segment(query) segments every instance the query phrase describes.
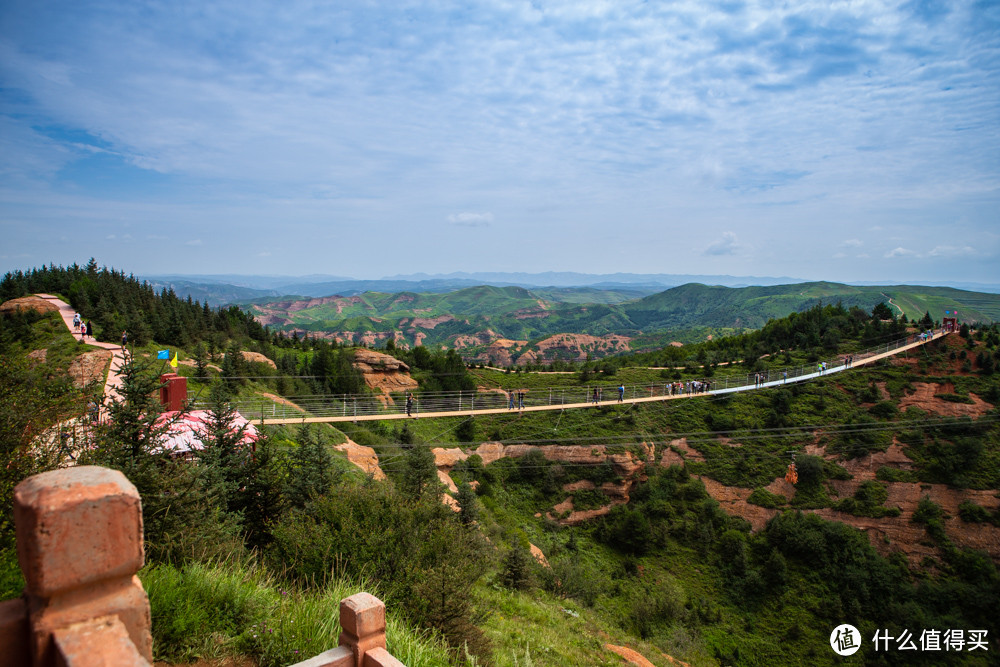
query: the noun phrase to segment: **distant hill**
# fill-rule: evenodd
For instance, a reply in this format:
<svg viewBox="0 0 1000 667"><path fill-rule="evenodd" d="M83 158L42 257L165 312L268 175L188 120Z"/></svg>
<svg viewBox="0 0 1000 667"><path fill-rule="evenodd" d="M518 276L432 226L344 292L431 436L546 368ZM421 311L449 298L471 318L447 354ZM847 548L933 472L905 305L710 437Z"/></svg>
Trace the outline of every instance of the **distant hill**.
<svg viewBox="0 0 1000 667"><path fill-rule="evenodd" d="M958 310L962 322L1000 321L1000 295L970 292L950 288L909 286L854 286L824 282L785 285L733 288L692 283L636 299L622 290L613 292L592 289L499 287L481 285L444 293L378 292L307 299L285 299L249 305L248 309L261 323L289 332L374 344L391 338L398 344L456 347L468 358L504 362L600 356L661 346L667 337L690 343L692 335L758 329L771 319L808 309L820 303L838 303L870 310L880 302L890 302L913 320L928 312L937 320L947 311Z"/></svg>

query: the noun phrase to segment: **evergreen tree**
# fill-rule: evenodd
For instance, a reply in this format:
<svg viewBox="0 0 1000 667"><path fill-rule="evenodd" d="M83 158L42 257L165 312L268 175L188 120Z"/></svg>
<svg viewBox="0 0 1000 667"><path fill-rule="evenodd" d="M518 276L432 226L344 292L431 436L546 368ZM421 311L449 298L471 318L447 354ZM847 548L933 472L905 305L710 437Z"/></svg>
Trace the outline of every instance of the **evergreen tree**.
<svg viewBox="0 0 1000 667"><path fill-rule="evenodd" d="M405 452L402 476L400 482L401 491L410 498L418 498L425 493L436 492L439 485L434 456L429 447L417 445Z"/></svg>
<svg viewBox="0 0 1000 667"><path fill-rule="evenodd" d="M206 484L221 510L232 513L236 511L236 497L243 473L242 469L246 459L243 444L248 424L235 425L239 414L229 401L230 395L226 392L225 385L220 382L212 386L209 396L209 408L206 422L201 429L199 434L203 447L197 456L205 471Z"/></svg>
<svg viewBox="0 0 1000 667"><path fill-rule="evenodd" d="M505 556L501 565L500 582L504 587L513 590L528 590L532 584L532 579L530 569L532 558L527 548L518 543L512 546Z"/></svg>
<svg viewBox="0 0 1000 667"><path fill-rule="evenodd" d="M470 525L476 522L478 518L478 509L476 495L469 483L463 481L458 486L458 491L456 499L459 505L459 517L461 522L465 525Z"/></svg>
<svg viewBox="0 0 1000 667"><path fill-rule="evenodd" d="M204 466L195 466L165 448L166 437L177 415L169 419L162 416L156 396L159 382L151 367L153 362L138 360L127 352L120 372L122 383L117 396L110 398L107 408L110 419L95 428L94 446L80 455L79 463L83 465L101 465L119 470L135 485L142 499L144 533L148 551L153 559L183 560L189 558L212 557L230 551L237 529L236 520L220 508L212 477Z"/></svg>
<svg viewBox="0 0 1000 667"><path fill-rule="evenodd" d="M287 491L288 502L293 507L303 507L312 499L327 493L335 480L335 469L326 438L322 436L316 426L306 424L301 427L298 433L298 447L291 452L289 463L290 473Z"/></svg>
<svg viewBox="0 0 1000 667"><path fill-rule="evenodd" d="M236 489L233 508L242 518L242 525L244 540L247 546L253 548L263 548L273 541L272 528L284 514L288 507L288 499L284 493L286 482L289 478L287 457L277 451L266 436L256 440L254 453L244 460L240 484Z"/></svg>
<svg viewBox="0 0 1000 667"><path fill-rule="evenodd" d="M199 378L207 378L209 369L208 370L209 359L208 352L204 343L200 341L195 348L194 353L194 358L196 366L196 373Z"/></svg>

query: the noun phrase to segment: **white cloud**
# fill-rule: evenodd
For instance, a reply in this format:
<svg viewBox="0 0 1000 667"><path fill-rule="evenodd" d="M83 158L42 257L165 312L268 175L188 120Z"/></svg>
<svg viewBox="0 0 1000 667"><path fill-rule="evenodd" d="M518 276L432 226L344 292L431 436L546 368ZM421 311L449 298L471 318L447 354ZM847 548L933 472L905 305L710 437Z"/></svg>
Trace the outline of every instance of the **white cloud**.
<svg viewBox="0 0 1000 667"><path fill-rule="evenodd" d="M927 257L952 257L973 256L977 254L975 250L969 246L963 246L961 247L945 245L937 246L927 253Z"/></svg>
<svg viewBox="0 0 1000 667"><path fill-rule="evenodd" d="M490 225L494 218L493 214L488 212L484 213L462 212L463 213L452 214L447 217L448 222L454 225L472 227L486 227Z"/></svg>
<svg viewBox="0 0 1000 667"><path fill-rule="evenodd" d="M201 239L192 239L194 240L189 240L185 242L185 245L195 247L204 245Z"/></svg>
<svg viewBox="0 0 1000 667"><path fill-rule="evenodd" d="M728 231L723 233L723 238L710 245L704 250L704 254L713 256L728 255L734 255L740 248L735 232Z"/></svg>
<svg viewBox="0 0 1000 667"><path fill-rule="evenodd" d="M257 252L257 257L265 258L266 257L270 257L272 253L269 251L262 251L258 253Z"/></svg>
<svg viewBox="0 0 1000 667"><path fill-rule="evenodd" d="M658 264L657 248L635 240L655 238L665 220L686 222L670 234L680 247L693 248L672 266L676 272L761 272L764 253L781 248L785 272L808 279L823 271L814 254L816 229L833 230L827 255L869 253L905 259L941 240L925 257L972 257L959 240L976 239L980 259L990 251L981 245L999 207L995 85L992 26L975 3L954 3L932 22L913 14L914 3L617 2L613 0L475 3L475 11L452 12L446 3L409 3L404 13L392 3L323 3L289 0L283 3L248 3L235 13L212 3L61 3L59 22L39 3L20 3L8 13L0 52L0 218L26 211L25 231L49 223L54 238L68 226L94 225L79 250L84 257L120 246L137 266L160 250L104 242L104 210L125 206L135 225L186 221L170 235L192 238L216 227L245 246L223 271L257 254L243 221L254 217L263 229L280 218L284 233L317 240L295 254L281 253L283 271L321 271L330 251L316 238L317 220L337 220L339 234L397 233L407 218L499 232L493 212L461 210L465 205L491 207L503 224L532 224L538 249L560 244L579 268L622 256L601 269L652 271ZM933 237L928 231L951 212L968 217L962 237ZM408 258L439 252L440 237L413 237ZM551 256L525 250L517 268L544 270ZM371 259L349 258L367 271L404 270L386 253L377 269ZM838 260L838 271L879 271L880 263ZM905 241L877 235L906 226ZM968 271L958 263L937 262L943 272ZM615 233L599 246L591 241L611 228Z"/></svg>

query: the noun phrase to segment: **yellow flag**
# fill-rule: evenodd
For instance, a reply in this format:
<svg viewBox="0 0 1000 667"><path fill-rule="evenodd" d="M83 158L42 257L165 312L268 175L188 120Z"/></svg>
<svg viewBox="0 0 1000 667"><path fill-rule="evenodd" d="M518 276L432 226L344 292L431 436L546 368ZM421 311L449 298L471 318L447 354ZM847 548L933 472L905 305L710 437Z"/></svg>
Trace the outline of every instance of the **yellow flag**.
<svg viewBox="0 0 1000 667"><path fill-rule="evenodd" d="M178 359L177 352L175 352L175 354L169 365L173 368L177 369L178 365Z"/></svg>

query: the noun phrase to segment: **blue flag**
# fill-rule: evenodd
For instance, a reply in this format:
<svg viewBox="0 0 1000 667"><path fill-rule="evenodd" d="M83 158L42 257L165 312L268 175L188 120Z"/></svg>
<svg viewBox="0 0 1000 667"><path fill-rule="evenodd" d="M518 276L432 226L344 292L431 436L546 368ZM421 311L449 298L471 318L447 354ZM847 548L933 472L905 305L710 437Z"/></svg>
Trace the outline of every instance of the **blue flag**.
<svg viewBox="0 0 1000 667"><path fill-rule="evenodd" d="M166 360L170 359L170 350L159 350L157 353L157 359L162 360Z"/></svg>

